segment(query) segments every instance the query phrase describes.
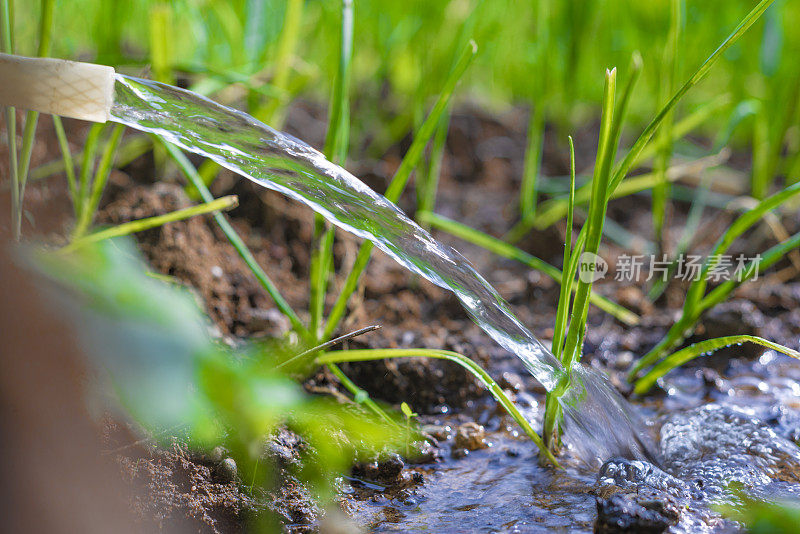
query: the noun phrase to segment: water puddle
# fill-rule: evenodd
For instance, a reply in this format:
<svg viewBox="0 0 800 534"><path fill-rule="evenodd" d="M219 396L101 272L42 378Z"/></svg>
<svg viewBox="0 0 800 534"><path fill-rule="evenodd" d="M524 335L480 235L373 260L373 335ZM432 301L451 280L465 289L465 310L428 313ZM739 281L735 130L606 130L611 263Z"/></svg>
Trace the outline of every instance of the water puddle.
<svg viewBox="0 0 800 534"><path fill-rule="evenodd" d="M594 496L590 493L595 479L594 473L583 473L574 468L565 473L538 465L535 447L526 440L515 438L505 431L489 433L490 448L472 451L463 459L453 459L448 452L443 462L417 468L423 475L424 483L398 495L372 491L360 486L360 481L350 482L345 492L349 497L348 510L359 524L368 525L373 532L433 531L441 532L591 532L594 519Z"/></svg>
<svg viewBox="0 0 800 534"><path fill-rule="evenodd" d="M626 527L638 531L684 533L736 531L736 525L712 510L713 505L733 501L727 485L737 481L753 496L769 499L800 500L800 448L794 440L800 433L800 397L795 394L800 378L800 362L768 352L756 362L736 362L725 376L709 381L708 370L683 369L669 378L667 396L650 398L643 408L655 414L660 426L660 466L644 460L608 459L598 471L564 458L565 470L560 472L538 466L535 448L516 434L513 426L487 416L491 408L474 417L494 429L486 436L492 447L474 451L458 459L454 458L452 439L442 446L443 461L415 468L424 475L424 482L396 492L382 487L370 489L357 480L345 484L349 511L363 524L378 532L406 531L481 532L618 532ZM541 419L541 407L535 401L523 409L531 421ZM730 390L730 384L754 384L750 389Z"/></svg>

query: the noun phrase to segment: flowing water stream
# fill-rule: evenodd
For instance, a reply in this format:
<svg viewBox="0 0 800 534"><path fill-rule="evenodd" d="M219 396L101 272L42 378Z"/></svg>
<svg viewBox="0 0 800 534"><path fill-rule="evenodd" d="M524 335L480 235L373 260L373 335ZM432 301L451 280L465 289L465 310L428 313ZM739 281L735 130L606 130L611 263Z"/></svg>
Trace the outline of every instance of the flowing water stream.
<svg viewBox="0 0 800 534"><path fill-rule="evenodd" d="M334 224L374 244L402 265L437 285L454 293L475 322L504 348L517 355L537 380L550 391L565 371L559 361L511 312L508 305L459 252L438 242L394 204L342 168L330 162L318 151L298 139L275 130L246 114L221 105L192 92L161 83L118 75L115 84L115 99L111 114L113 120L138 130L153 133L184 149L207 157L265 187L279 191L307 205ZM590 464L596 464L616 455L634 459L654 459L653 449L647 429L634 411L599 372L579 364L572 371L572 386L561 400L565 418L565 439L577 457Z"/></svg>

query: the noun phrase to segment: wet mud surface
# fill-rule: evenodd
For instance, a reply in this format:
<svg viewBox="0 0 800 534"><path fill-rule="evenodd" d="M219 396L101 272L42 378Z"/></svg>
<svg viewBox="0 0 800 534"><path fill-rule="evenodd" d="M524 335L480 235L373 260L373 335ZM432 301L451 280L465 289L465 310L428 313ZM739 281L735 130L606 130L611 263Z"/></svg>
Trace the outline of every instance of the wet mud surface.
<svg viewBox="0 0 800 534"><path fill-rule="evenodd" d="M610 458L599 470L580 465L565 452L563 472L539 465L535 448L464 369L445 361L394 360L343 365L343 370L372 396L395 405L405 400L418 414L429 439L421 458L380 459L342 474L338 506L355 526L374 531L491 532L729 532L739 528L710 509L709 503L728 500L727 483L738 481L755 496L800 498L800 361L744 345L697 360L667 376L650 396L632 400L660 438L659 465ZM281 520L284 530L294 532L325 530L323 513L303 485L289 476L273 494L252 496L244 489L240 474L224 470L224 458L198 457L178 442L171 447L124 447L136 439L116 437L106 446L117 455L121 471L149 490L131 505L144 518L168 526L172 520L188 521L200 532L236 532L244 530L253 516L268 508ZM483 364L538 428L543 414L544 393L515 357L506 353L469 321L454 297L409 274L376 250L341 332L377 323L384 328L348 343L350 347L426 347L459 351ZM289 326L209 218L196 218L136 235L154 270L173 277L193 289L214 322L215 332L230 343L285 335ZM448 140L436 212L500 236L514 224L524 145L525 114L492 117L474 108L456 112ZM283 197L225 173L214 183L214 194L239 194L240 206L229 214L233 224L295 311L308 308L309 245L313 232L313 214ZM631 394L623 372L662 337L681 306L686 287L676 282L654 306L645 299L641 286L606 279L597 290L642 315L640 324L631 328L592 308L584 351L586 362L607 374L624 395ZM750 332L794 348L800 332L800 278L782 261L780 281L769 275L741 288L732 300L707 313L692 340ZM541 274L434 231L435 236L459 249L510 303L522 321L547 344L551 338L559 286ZM140 159L113 175L100 213L100 223L118 223L190 205L175 174L163 183L152 183L153 162ZM347 167L379 191L384 190L400 155L399 148L377 160L357 159ZM563 224L526 237L518 246L553 264L560 265ZM649 236L649 200L638 197L612 202L610 217ZM358 240L338 231L334 260L339 272L326 305L330 306L357 251ZM566 153L548 140L544 160L545 173L554 177L568 172ZM52 203L60 188L54 176L35 186L28 198L31 205ZM738 246L748 254L776 243L768 231L748 232ZM319 145L300 119L320 112L311 106L290 115L288 131ZM308 391L323 394L339 387L326 371L318 371L304 382ZM274 436L266 448L291 463L296 436ZM579 170L592 164L593 131L578 134ZM677 203L670 234L678 235L688 207ZM729 223L729 214L707 210L707 227ZM606 253L611 258L628 250L609 242ZM715 236L696 241L697 250L707 251ZM413 190L399 204L413 211ZM790 232L800 224L798 219L784 221Z"/></svg>

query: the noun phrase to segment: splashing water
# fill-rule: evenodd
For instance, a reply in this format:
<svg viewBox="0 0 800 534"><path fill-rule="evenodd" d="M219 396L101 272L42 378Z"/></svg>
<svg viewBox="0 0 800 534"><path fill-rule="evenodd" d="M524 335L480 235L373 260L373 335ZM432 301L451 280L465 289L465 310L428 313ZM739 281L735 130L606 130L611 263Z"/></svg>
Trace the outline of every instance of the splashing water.
<svg viewBox="0 0 800 534"><path fill-rule="evenodd" d="M403 266L456 295L473 320L499 344L519 357L537 380L550 391L564 372L562 365L511 312L508 305L459 252L436 241L395 205L342 168L330 162L318 151L298 139L275 130L246 114L218 104L195 93L168 85L117 74L115 86L115 99L110 119L136 129L155 134L184 149L207 157L265 187L279 191L307 205L334 224L373 243ZM577 365L572 371L572 385L561 400L565 418L565 438L580 459L592 464L617 454L635 459L652 458L647 431L633 410L600 373L582 365Z"/></svg>

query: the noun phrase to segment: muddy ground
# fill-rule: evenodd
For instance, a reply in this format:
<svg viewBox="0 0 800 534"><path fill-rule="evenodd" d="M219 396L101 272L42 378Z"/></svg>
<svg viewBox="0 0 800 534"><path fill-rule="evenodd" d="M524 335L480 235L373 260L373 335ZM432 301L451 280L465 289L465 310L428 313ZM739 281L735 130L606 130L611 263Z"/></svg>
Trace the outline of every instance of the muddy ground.
<svg viewBox="0 0 800 534"><path fill-rule="evenodd" d="M375 398L396 405L405 400L420 414L431 445L416 461L395 457L357 466L341 480L338 509L323 513L303 486L285 470L282 487L269 494L249 494L222 450L208 455L190 451L179 441L155 447L117 420L104 420L103 444L124 480L145 489L131 498L131 506L146 524L179 525L203 532L239 532L269 509L288 531L351 531L353 524L376 531L599 531L724 531L737 528L706 508L705 501L720 493L726 479L742 479L764 495L797 495L799 459L789 445L800 439L800 363L750 346L728 348L670 375L651 396L633 400L659 431L711 426L719 431L703 438L709 443L718 435L739 433L762 448L742 454L722 442L711 448L717 463L706 467L707 454L669 456L660 468L617 461L605 465L599 474L566 459L567 473L538 466L534 448L464 369L445 361L394 360L341 366L345 372ZM341 332L379 323L383 329L348 342L349 347L422 347L455 350L480 361L533 420L541 421L544 392L520 364L471 323L453 296L407 272L376 250ZM289 326L210 218L201 217L137 234L140 246L155 270L180 280L198 293L220 336L232 341L285 335ZM436 211L493 235L502 235L515 223L524 149L525 112L491 115L475 107L462 107L455 113L447 141ZM314 218L307 208L224 172L213 186L215 195L237 194L241 205L227 215L295 311L307 309L309 257ZM633 284L607 278L596 285L599 291L642 315L638 326L626 326L595 308L591 309L584 361L607 372L623 394L631 393L622 372L661 338L681 307L687 284L674 282L654 306L644 296L647 282ZM708 313L693 340L749 332L795 348L800 331L800 278L793 264L786 259L757 280L741 288L733 299ZM459 249L511 304L522 321L546 343L551 339L559 286L541 274L435 231L435 236ZM109 224L160 214L190 204L174 169L159 170L148 154L112 174L97 222ZM33 217L26 229L56 243L68 217L63 176L55 175L32 184L27 197ZM603 257L610 259L632 252L651 235L648 196L636 196L613 201L608 215L638 238L625 247L606 241ZM347 167L377 191L384 191L408 140L375 160L355 153ZM323 112L311 104L296 105L289 116L287 131L320 147L324 133ZM557 266L561 263L564 224L531 233L518 246ZM710 207L693 242L693 252L704 254L733 215ZM338 231L335 251L338 274L326 305L331 306L359 244L358 240ZM567 175L569 158L555 131L549 130L542 165L547 176ZM748 232L735 249L750 255L778 242L767 225ZM303 442L285 431L271 439L272 457L289 464ZM596 129L590 126L576 135L579 172L591 167ZM676 201L666 236L672 244L679 238L689 205ZM323 394L339 388L328 372L320 371L305 381L308 391ZM58 151L45 125L33 161L37 165L54 158ZM799 230L800 216L783 220L790 234ZM413 213L414 195L409 189L400 206ZM732 158L733 170L746 173L746 158ZM81 125L70 122L72 135L80 135Z"/></svg>

